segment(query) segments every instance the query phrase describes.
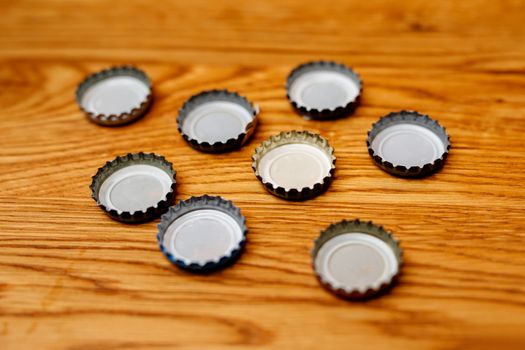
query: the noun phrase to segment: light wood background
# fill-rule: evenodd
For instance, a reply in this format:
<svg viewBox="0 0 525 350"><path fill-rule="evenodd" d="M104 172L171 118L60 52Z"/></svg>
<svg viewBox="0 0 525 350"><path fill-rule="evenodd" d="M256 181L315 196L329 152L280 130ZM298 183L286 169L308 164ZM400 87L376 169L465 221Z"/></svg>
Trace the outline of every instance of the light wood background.
<svg viewBox="0 0 525 350"><path fill-rule="evenodd" d="M517 1L309 1L50 1L2 0L0 22L0 348L5 349L344 349L525 349L525 151L525 1ZM156 222L131 227L111 220L93 203L88 186L97 168L114 156L137 151L151 151L167 156L178 172L178 200L205 193L227 197L241 207L251 230L246 252L234 267L210 276L196 276L176 270L159 252L156 241ZM407 258L400 284L389 295L363 304L339 300L319 286L311 270L309 251L318 232L332 222L355 217L380 223L401 239ZM304 203L289 203L266 193L251 171L250 157L257 144L274 133L294 129L308 129L329 138L338 156L336 180L326 194ZM420 181L391 177L373 165L365 146L366 131L381 115L406 108L430 114L448 128L452 142L451 156L442 172ZM260 125L253 140L240 151L224 155L206 155L189 148L177 132L175 121L178 109L189 95L211 88L227 88L245 95L261 106ZM305 121L290 109L283 87L286 75L295 65L311 59L333 59L353 66L365 80L362 104L353 117L331 122ZM149 115L131 126L111 129L89 123L73 100L77 84L88 74L110 65L132 63L147 71L154 83L156 101Z"/></svg>

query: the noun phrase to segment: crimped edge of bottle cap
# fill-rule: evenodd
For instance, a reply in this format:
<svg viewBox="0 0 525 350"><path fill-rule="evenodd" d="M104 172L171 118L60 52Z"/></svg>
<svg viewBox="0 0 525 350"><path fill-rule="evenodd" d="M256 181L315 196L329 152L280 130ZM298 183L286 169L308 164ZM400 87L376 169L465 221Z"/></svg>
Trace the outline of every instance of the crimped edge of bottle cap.
<svg viewBox="0 0 525 350"><path fill-rule="evenodd" d="M351 68L339 62L319 60L321 61L312 61L301 64L292 70L288 76L285 86L288 100L296 112L309 119L316 119L320 120L327 119L337 119L348 115L354 112L360 102L362 93L363 83L358 73ZM344 105L331 109L317 109L302 105L293 100L290 95L290 89L295 80L301 75L315 70L331 70L348 76L359 85L359 92L357 96L354 100L350 101Z"/></svg>
<svg viewBox="0 0 525 350"><path fill-rule="evenodd" d="M450 138L444 127L437 121L431 118L427 115L422 114L416 111L402 110L398 112L391 112L372 125L370 131L368 131L367 144L368 151L375 164L385 171L391 174L402 177L423 177L431 174L442 168L447 158L451 147ZM411 123L426 127L437 135L443 143L445 150L442 155L430 163L419 166L406 167L401 165L395 166L375 153L371 146L374 139L382 130L392 125L405 122L403 123Z"/></svg>
<svg viewBox="0 0 525 350"><path fill-rule="evenodd" d="M118 156L114 159L105 163L92 178L92 182L90 186L92 197L103 211L112 218L123 223L140 223L150 221L164 213L171 204L175 196L176 184L176 173L171 162L167 161L165 157L150 153L138 152L140 153L129 153L123 156ZM173 181L168 192L156 205L148 207L145 211L140 210L133 212L126 211L120 212L114 209L108 209L99 199L99 191L101 186L108 177L115 172L127 166L137 164L144 164L156 166L167 173Z"/></svg>
<svg viewBox="0 0 525 350"><path fill-rule="evenodd" d="M258 122L259 107L251 102L245 97L235 92L231 92L225 89L223 90L207 90L194 95L185 101L179 112L177 119L178 131L186 142L193 148L206 153L221 153L230 151L242 147L250 138L253 134ZM236 137L231 138L224 142L219 141L213 143L197 141L182 131L182 125L185 118L197 107L202 104L213 101L223 101L232 102L240 105L248 111L252 116L252 121L247 124L244 131Z"/></svg>
<svg viewBox="0 0 525 350"><path fill-rule="evenodd" d="M79 85L76 91L76 100L79 107L85 114L89 120L99 125L106 126L119 126L131 123L141 118L148 110L151 106L153 101L153 91L151 81L144 71L130 65L122 65L108 68L90 75L83 80ZM145 100L140 103L140 105L125 113L108 115L104 114L97 114L86 110L82 105L81 101L84 94L91 86L101 81L116 76L131 76L136 78L143 82L148 87L149 92Z"/></svg>
<svg viewBox="0 0 525 350"><path fill-rule="evenodd" d="M172 264L184 270L196 273L207 273L216 271L224 268L234 263L240 256L244 250L246 243L246 237L248 233L245 217L241 214L241 210L230 201L219 196L214 196L205 195L198 197L191 197L186 200L180 201L174 206L170 207L168 211L161 217L161 221L157 226L158 230L157 239L158 244L161 251ZM189 212L201 209L211 209L221 211L231 216L237 223L242 232L242 238L237 247L232 250L229 255L222 256L219 260L209 261L204 264L194 263L189 264L170 253L163 243L163 239L167 229L173 222Z"/></svg>
<svg viewBox="0 0 525 350"><path fill-rule="evenodd" d="M335 175L336 164L336 158L334 154L334 150L325 138L318 134L307 131L300 131L292 130L273 135L264 141L256 148L252 157L252 168L256 176L266 189L271 193L278 197L292 201L299 201L309 199L321 194L328 189ZM268 151L282 145L295 143L302 143L316 146L322 150L330 157L331 163L331 167L328 175L323 178L322 181L315 184L311 187L304 187L301 189L293 189L287 190L280 186L275 186L269 182L265 182L259 172L258 167L260 161Z"/></svg>
<svg viewBox="0 0 525 350"><path fill-rule="evenodd" d="M390 289L397 281L401 273L401 269L404 263L403 252L399 242L391 232L387 231L381 226L375 224L371 221L364 222L358 219L353 220L343 220L337 223L332 224L324 230L322 230L318 238L314 240L314 246L311 252L312 260L312 267L318 280L326 289L340 297L347 299L352 299L361 300L379 296ZM339 288L334 286L328 281L316 270L315 263L316 256L323 245L331 239L339 235L353 232L357 232L371 235L384 241L392 250L398 262L397 272L388 279L375 288L371 287L363 291L357 289Z"/></svg>

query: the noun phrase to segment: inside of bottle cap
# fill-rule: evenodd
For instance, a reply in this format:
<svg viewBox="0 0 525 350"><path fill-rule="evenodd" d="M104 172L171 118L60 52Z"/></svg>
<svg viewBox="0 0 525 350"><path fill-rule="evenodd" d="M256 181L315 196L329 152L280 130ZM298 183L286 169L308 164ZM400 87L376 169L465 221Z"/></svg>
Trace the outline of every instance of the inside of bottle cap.
<svg viewBox="0 0 525 350"><path fill-rule="evenodd" d="M428 163L432 163L441 157L445 151L445 145L440 137L434 132L428 128L423 126L411 123L396 123L379 132L372 141L371 146L372 150L385 161L391 162L394 166L404 166L408 168L412 166L417 166L421 167Z"/></svg>
<svg viewBox="0 0 525 350"><path fill-rule="evenodd" d="M233 250L239 247L243 237L243 231L235 219L228 214L222 211L213 209L198 209L187 213L175 220L167 229L163 238L162 242L165 249L178 259L182 260L187 264L196 263L202 265L208 262L218 262L222 256L229 256Z"/></svg>
<svg viewBox="0 0 525 350"><path fill-rule="evenodd" d="M97 115L119 115L131 112L134 108L138 108L142 102L146 101L150 90L149 86L141 80L132 76L111 76L103 80L99 81L88 87L81 97L80 102L83 109Z"/></svg>
<svg viewBox="0 0 525 350"><path fill-rule="evenodd" d="M389 281L398 271L399 265L395 254L391 247L384 241L370 234L355 232L351 232L338 235L324 243L319 250L315 258L314 263L316 272L327 282L335 288L364 291L369 288L378 288L381 284Z"/></svg>
<svg viewBox="0 0 525 350"><path fill-rule="evenodd" d="M360 92L360 83L348 75L335 71L323 70L307 72L299 76L294 80L289 88L289 97L299 105L312 109L316 109L321 110L325 109L334 110L338 107L343 107L356 99Z"/></svg>
<svg viewBox="0 0 525 350"><path fill-rule="evenodd" d="M182 132L190 138L196 140L201 143L206 142L212 144L216 142L222 142L224 143L230 139L235 139L241 134L245 132L248 124L253 121L254 117L251 112L241 105L230 101L211 101L199 105L188 113L182 122Z"/></svg>
<svg viewBox="0 0 525 350"><path fill-rule="evenodd" d="M173 181L169 174L159 168L152 165L138 164L134 164L120 169L113 173L103 182L98 193L99 200L106 208L117 210L119 213L126 212L146 211L147 208L155 206L164 199L171 189Z"/></svg>
<svg viewBox="0 0 525 350"><path fill-rule="evenodd" d="M258 164L258 171L260 175L265 183L270 183L275 187L282 187L286 190L295 189L299 190L306 187L311 188L317 183L322 183L324 178L329 175L332 164L332 158L320 148L313 145L302 143L292 143L278 146L268 151L260 160Z"/></svg>

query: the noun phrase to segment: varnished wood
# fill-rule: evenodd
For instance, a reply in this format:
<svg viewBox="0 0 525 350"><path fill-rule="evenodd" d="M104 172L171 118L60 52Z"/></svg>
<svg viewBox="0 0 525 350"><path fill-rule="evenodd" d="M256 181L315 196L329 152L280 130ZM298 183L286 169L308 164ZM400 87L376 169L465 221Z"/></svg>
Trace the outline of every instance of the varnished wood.
<svg viewBox="0 0 525 350"><path fill-rule="evenodd" d="M189 1L16 1L3 1L0 30L0 348L4 349L220 349L233 348L290 349L369 348L386 349L525 349L525 216L524 209L525 155L523 150L525 129L525 3L521 1L333 1ZM91 199L88 185L97 168L116 155L144 150L166 155L178 172L177 200L206 193L227 197L241 207L251 229L246 253L234 267L210 276L196 276L174 269L157 249L155 222L132 227L109 220ZM364 303L349 303L334 297L319 286L311 270L309 251L318 232L332 222L355 217L378 222L396 234L405 250L406 263L400 283L389 295ZM308 129L329 138L338 156L336 180L325 195L303 203L289 203L266 193L250 169L250 157L257 144L274 133L294 129ZM366 131L382 114L406 108L430 114L448 128L453 148L444 170L421 181L391 177L373 165L365 147ZM245 95L261 106L260 124L253 140L239 151L223 155L206 155L189 148L176 131L176 111L191 94L210 88L227 88ZM307 121L294 114L285 98L284 79L294 65L310 59L334 59L352 65L365 80L362 105L351 118L330 122ZM121 128L102 128L87 121L74 102L74 90L85 75L108 66L130 62L145 70L153 80L156 100L151 112L137 123Z"/></svg>

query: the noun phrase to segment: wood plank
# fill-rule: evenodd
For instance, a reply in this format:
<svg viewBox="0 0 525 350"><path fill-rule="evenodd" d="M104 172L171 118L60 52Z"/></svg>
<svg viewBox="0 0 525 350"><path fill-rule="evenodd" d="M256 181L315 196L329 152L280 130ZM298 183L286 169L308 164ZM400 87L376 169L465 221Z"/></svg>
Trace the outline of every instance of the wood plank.
<svg viewBox="0 0 525 350"><path fill-rule="evenodd" d="M0 85L0 348L12 349L164 349L294 348L461 349L525 348L525 232L524 192L525 156L523 149L525 94L525 4L521 1L488 1L440 2L334 1L330 6L315 1L213 2L195 0L191 2L101 1L20 1L4 1L0 33ZM94 204L88 186L97 168L115 155L139 151L160 153L173 162L178 174L177 200L207 193L227 197L241 207L250 228L247 250L235 266L211 276L195 276L176 269L160 254L155 238L157 221L132 227L109 220ZM332 222L354 217L374 221L395 232L406 252L406 262L400 282L389 295L364 303L350 303L334 297L319 286L311 270L309 250L319 231ZM251 171L250 158L256 146L272 134L293 129L316 131L329 139L338 157L336 179L326 194L302 203L288 203L266 193ZM399 109L415 109L437 118L447 129L452 139L452 151L444 170L426 179L409 180L392 177L373 166L365 145L367 130L381 115ZM176 112L190 95L211 88L229 88L248 97L261 106L260 124L252 140L241 150L222 155L202 154L188 147L175 129ZM355 67L365 82L362 104L352 117L330 122L307 121L293 113L285 97L284 79L297 63L316 58L336 59ZM155 90L155 106L144 119L123 128L102 128L88 122L74 102L75 87L88 73L119 63L134 63L151 75Z"/></svg>

